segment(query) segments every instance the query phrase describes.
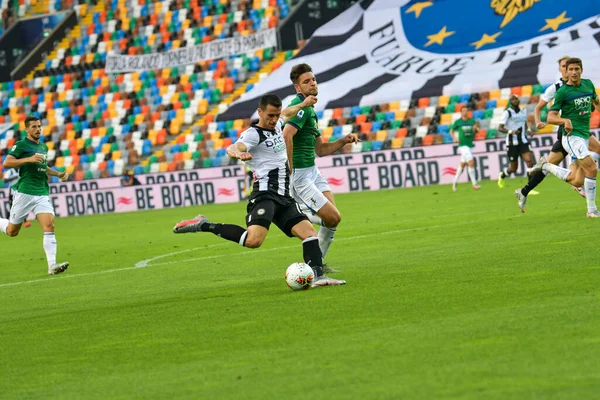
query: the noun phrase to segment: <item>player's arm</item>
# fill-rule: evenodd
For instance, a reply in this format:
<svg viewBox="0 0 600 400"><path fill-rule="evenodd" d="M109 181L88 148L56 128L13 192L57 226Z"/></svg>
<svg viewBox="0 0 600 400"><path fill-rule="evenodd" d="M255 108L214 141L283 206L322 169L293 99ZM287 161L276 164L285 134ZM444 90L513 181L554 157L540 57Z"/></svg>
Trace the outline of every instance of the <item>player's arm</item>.
<svg viewBox="0 0 600 400"><path fill-rule="evenodd" d="M40 163L44 161L44 157L42 155L36 154L30 157L18 159L12 155L9 154L4 161L3 165L5 169L12 168L20 168L22 165L32 163Z"/></svg>
<svg viewBox="0 0 600 400"><path fill-rule="evenodd" d="M285 138L286 149L290 171L290 173L293 169L293 165L292 163L293 157L293 137L295 136L299 129L295 126L291 124L286 124L283 130L284 140Z"/></svg>
<svg viewBox="0 0 600 400"><path fill-rule="evenodd" d="M252 156L247 150L247 146L243 143L239 141L235 143L230 145L226 150L228 156L233 159L238 159L244 161L251 160Z"/></svg>
<svg viewBox="0 0 600 400"><path fill-rule="evenodd" d="M600 112L600 99L597 95L596 98L592 100L592 103L595 109Z"/></svg>
<svg viewBox="0 0 600 400"><path fill-rule="evenodd" d="M51 168L47 168L46 171L47 176L55 176L59 178L62 182L65 182L68 178L68 174L65 172L59 172Z"/></svg>
<svg viewBox="0 0 600 400"><path fill-rule="evenodd" d="M572 123L570 119L563 118L559 115L559 111L557 110L551 110L548 114L547 118L547 122L550 124L557 125L564 125L564 128L568 136L569 133L570 134L573 128Z"/></svg>
<svg viewBox="0 0 600 400"><path fill-rule="evenodd" d="M507 110L505 110L503 120L503 122L499 124L498 129L499 132L507 134L511 134L516 133L512 130L508 130L506 127L509 117L509 111Z"/></svg>
<svg viewBox="0 0 600 400"><path fill-rule="evenodd" d="M303 102L293 106L289 106L282 111L281 118L286 122L293 117L299 113L303 108L312 106L317 103L317 97L310 95L305 98Z"/></svg>
<svg viewBox="0 0 600 400"><path fill-rule="evenodd" d="M546 125L546 123L542 122L541 119L541 110L549 103L542 99L540 99L537 104L534 110L534 118L537 129L543 129Z"/></svg>
<svg viewBox="0 0 600 400"><path fill-rule="evenodd" d="M349 134L331 143L324 143L321 136L320 136L315 139L315 152L317 156L321 157L333 154L347 144L352 143L357 143L361 141L355 134Z"/></svg>

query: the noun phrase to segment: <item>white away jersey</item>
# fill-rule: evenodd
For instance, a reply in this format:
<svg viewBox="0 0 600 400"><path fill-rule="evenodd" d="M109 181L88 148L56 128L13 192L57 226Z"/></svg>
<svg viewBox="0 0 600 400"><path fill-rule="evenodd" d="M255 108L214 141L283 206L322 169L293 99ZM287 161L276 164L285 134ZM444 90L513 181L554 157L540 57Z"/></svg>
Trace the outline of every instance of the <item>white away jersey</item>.
<svg viewBox="0 0 600 400"><path fill-rule="evenodd" d="M562 80L558 80L558 81L551 85L546 88L545 92L541 95L541 99L548 103L550 103L553 99L557 90L565 84Z"/></svg>
<svg viewBox="0 0 600 400"><path fill-rule="evenodd" d="M246 162L254 174L254 181L253 190L262 192L266 191L283 196L289 197L290 176L285 141L282 131L284 121L280 117L274 130L270 130L254 125L243 132L239 139L247 147L247 151L252 154L253 158Z"/></svg>
<svg viewBox="0 0 600 400"><path fill-rule="evenodd" d="M527 136L527 109L521 108L519 112L515 112L515 110L511 108L504 111L503 121L502 122L507 130L511 130L516 132L521 127L521 133L508 134L506 137L506 145L517 145L520 143L528 143Z"/></svg>

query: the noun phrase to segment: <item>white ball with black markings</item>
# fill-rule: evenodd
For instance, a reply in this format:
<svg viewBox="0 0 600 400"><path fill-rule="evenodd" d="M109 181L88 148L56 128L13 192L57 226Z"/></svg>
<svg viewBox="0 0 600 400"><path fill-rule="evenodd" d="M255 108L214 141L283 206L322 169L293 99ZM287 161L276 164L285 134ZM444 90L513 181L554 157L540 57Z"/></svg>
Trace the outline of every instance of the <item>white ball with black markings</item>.
<svg viewBox="0 0 600 400"><path fill-rule="evenodd" d="M304 263L299 263L297 262L292 264L287 268L285 276L287 284L292 290L306 290L310 288L314 279L314 272L310 266Z"/></svg>

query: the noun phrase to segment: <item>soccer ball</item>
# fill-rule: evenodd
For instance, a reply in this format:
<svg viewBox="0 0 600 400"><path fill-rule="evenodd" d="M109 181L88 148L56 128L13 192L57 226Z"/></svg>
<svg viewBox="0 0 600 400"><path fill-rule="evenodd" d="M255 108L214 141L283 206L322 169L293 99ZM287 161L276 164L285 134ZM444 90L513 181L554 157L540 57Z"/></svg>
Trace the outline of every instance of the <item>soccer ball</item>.
<svg viewBox="0 0 600 400"><path fill-rule="evenodd" d="M293 290L306 290L310 288L312 283L314 279L314 273L311 267L304 263L292 263L287 269L285 274L287 285Z"/></svg>

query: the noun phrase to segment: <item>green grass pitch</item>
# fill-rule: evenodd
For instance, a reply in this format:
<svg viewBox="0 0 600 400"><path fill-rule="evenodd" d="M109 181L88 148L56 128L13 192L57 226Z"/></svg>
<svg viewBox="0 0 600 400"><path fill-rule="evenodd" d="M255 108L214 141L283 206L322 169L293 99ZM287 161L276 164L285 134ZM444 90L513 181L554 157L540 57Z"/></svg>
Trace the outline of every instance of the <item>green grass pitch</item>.
<svg viewBox="0 0 600 400"><path fill-rule="evenodd" d="M512 191L525 181L512 179L501 191L494 182L485 182L479 192L462 183L456 193L442 186L340 195L336 197L343 219L327 260L349 284L294 293L285 285L284 272L289 263L302 260L301 243L287 238L274 227L261 249L249 250L209 234L173 235L173 224L203 212L213 221L243 224L246 204L212 205L191 208L59 219L56 224L60 260L69 260L72 266L63 276L47 277L41 231L36 222L15 239L1 236L0 301L0 398L131 399L307 399L596 399L600 392L600 259L597 248L600 221L585 218L585 201L552 176L539 186L539 196L530 196L526 215L519 212Z"/></svg>

